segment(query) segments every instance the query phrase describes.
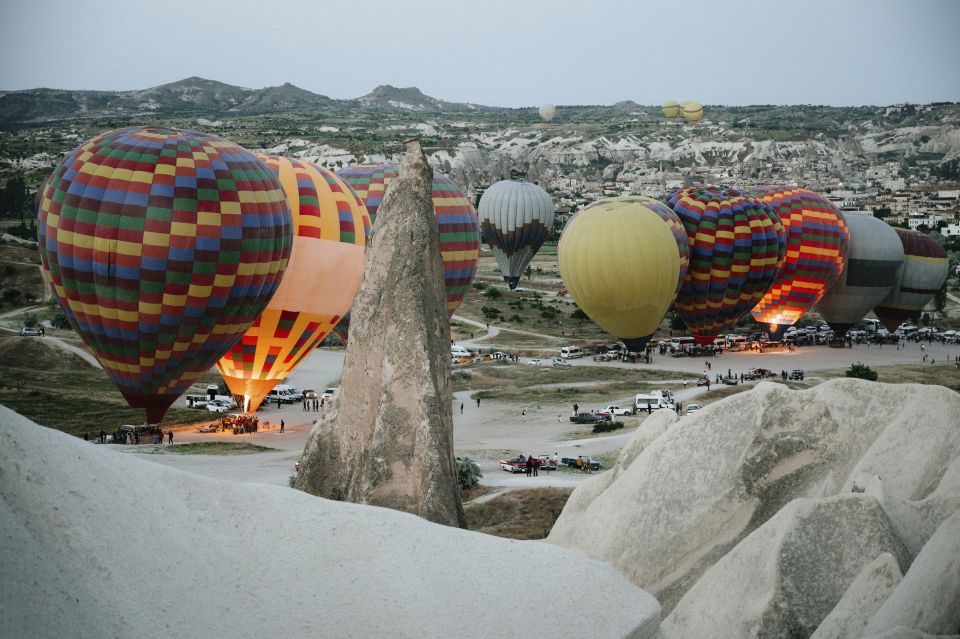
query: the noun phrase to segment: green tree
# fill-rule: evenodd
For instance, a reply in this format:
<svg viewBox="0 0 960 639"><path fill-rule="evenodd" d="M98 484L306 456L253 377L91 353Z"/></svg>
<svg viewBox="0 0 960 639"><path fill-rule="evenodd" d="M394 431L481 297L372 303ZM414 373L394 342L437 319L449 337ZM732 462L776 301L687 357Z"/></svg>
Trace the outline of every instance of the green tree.
<svg viewBox="0 0 960 639"><path fill-rule="evenodd" d="M577 308L571 313L570 317L577 320L584 321L590 318L579 308Z"/></svg>
<svg viewBox="0 0 960 639"><path fill-rule="evenodd" d="M479 481L482 477L482 473L477 465L470 459L465 457L457 459L457 475L458 485L461 490L473 488L479 485Z"/></svg>
<svg viewBox="0 0 960 639"><path fill-rule="evenodd" d="M851 366L845 373L846 376L852 378L865 379L871 381L876 381L878 378L878 374L873 370L867 366L859 362L858 362L851 365Z"/></svg>

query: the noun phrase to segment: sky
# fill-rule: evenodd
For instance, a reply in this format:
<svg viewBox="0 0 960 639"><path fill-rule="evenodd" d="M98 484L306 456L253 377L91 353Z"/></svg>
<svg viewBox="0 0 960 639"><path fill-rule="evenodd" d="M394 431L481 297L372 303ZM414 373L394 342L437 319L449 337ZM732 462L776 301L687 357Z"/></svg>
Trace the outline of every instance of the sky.
<svg viewBox="0 0 960 639"><path fill-rule="evenodd" d="M671 99L730 105L768 104L883 105L905 102L960 101L960 0L688 0L670 1L398 0L235 0L166 0L148 3L131 0L0 0L0 91L36 88L119 90L142 89L194 76L252 88L290 83L333 98L356 98L380 85L415 86L437 99L497 106L609 104L622 100L655 105Z"/></svg>

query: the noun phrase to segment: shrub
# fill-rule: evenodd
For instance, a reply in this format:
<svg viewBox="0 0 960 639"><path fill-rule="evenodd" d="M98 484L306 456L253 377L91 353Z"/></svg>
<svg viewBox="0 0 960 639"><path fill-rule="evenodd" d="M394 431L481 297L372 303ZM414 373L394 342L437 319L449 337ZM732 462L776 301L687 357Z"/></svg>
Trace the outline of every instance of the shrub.
<svg viewBox="0 0 960 639"><path fill-rule="evenodd" d="M601 421L593 425L593 433L601 433L608 432L619 429L623 429L624 425L622 421Z"/></svg>
<svg viewBox="0 0 960 639"><path fill-rule="evenodd" d="M500 310L494 307L483 306L481 310L485 318L490 319L496 319L501 315Z"/></svg>
<svg viewBox="0 0 960 639"><path fill-rule="evenodd" d="M473 283L473 285L474 289L482 291L486 289L487 287L487 283L482 281L477 281Z"/></svg>
<svg viewBox="0 0 960 639"><path fill-rule="evenodd" d="M588 317L580 308L576 308L570 315L571 319L574 319L583 321L588 319Z"/></svg>
<svg viewBox="0 0 960 639"><path fill-rule="evenodd" d="M519 315L515 314L510 317L508 321L521 324L523 323L523 320Z"/></svg>
<svg viewBox="0 0 960 639"><path fill-rule="evenodd" d="M499 288L490 287L482 294L489 299L499 299L504 295Z"/></svg>
<svg viewBox="0 0 960 639"><path fill-rule="evenodd" d="M458 485L461 490L473 488L479 485L479 481L482 477L482 473L472 460L468 458L459 458L457 461L457 477Z"/></svg>
<svg viewBox="0 0 960 639"><path fill-rule="evenodd" d="M871 381L875 381L879 378L877 372L859 362L858 362L851 365L851 366L845 373L846 377L864 379Z"/></svg>

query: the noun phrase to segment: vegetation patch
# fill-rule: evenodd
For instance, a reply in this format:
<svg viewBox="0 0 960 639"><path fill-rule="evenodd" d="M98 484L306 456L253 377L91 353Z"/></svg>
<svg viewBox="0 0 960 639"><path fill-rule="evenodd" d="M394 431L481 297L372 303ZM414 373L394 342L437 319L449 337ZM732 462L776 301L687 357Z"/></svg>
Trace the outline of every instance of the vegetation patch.
<svg viewBox="0 0 960 639"><path fill-rule="evenodd" d="M215 441L213 442L193 442L164 447L162 450L168 453L202 455L228 455L249 454L269 452L276 452L280 449L243 442L229 442Z"/></svg>
<svg viewBox="0 0 960 639"><path fill-rule="evenodd" d="M468 529L506 538L528 540L545 538L558 518L573 489L551 487L513 490L481 504L466 504L464 508L468 525Z"/></svg>

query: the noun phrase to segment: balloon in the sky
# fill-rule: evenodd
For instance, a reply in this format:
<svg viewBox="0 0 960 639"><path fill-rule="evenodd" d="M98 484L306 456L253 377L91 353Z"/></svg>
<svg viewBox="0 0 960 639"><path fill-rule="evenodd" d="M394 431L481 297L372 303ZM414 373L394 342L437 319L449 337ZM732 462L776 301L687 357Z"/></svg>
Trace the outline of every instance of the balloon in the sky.
<svg viewBox="0 0 960 639"><path fill-rule="evenodd" d="M295 159L265 155L257 156L272 170L285 189L293 220L293 244L292 253L279 288L262 313L239 341L216 364L242 411L255 412L265 396L301 362L347 313L359 288L364 262L364 247L371 226L366 209L353 189L332 172Z"/></svg>
<svg viewBox="0 0 960 639"><path fill-rule="evenodd" d="M662 320L676 293L678 281L682 280L684 267L683 250L679 249L676 234L680 221L668 210L653 211L649 205L634 198L617 198L599 201L579 211L565 227L558 246L559 267L564 284L579 307L601 327L624 341L630 351L641 352Z"/></svg>
<svg viewBox="0 0 960 639"><path fill-rule="evenodd" d="M756 321L768 325L772 335L778 336L816 305L843 270L850 237L846 224L830 201L815 193L802 188L779 186L752 187L745 193L770 207L779 217L786 235L786 251L783 265L772 286L751 312Z"/></svg>
<svg viewBox="0 0 960 639"><path fill-rule="evenodd" d="M478 207L483 237L491 250L510 289L515 289L522 274L552 229L555 211L552 198L538 185L523 181L504 180L491 185L482 195Z"/></svg>
<svg viewBox="0 0 960 639"><path fill-rule="evenodd" d="M685 279L675 303L675 308L698 343L710 345L717 335L728 330L760 300L771 286L783 262L785 250L785 237L783 227L777 215L754 198L747 197L734 190L705 186L684 189L674 193L667 202L684 224L689 240L690 262Z"/></svg>
<svg viewBox="0 0 960 639"><path fill-rule="evenodd" d="M107 132L77 147L59 165L43 189L38 208L39 247L44 272L68 318L131 406L145 408L148 423L159 423L169 406L218 360L249 328L277 289L292 248L291 219L283 189L268 167L240 146L212 135L160 127L137 127Z"/></svg>
<svg viewBox="0 0 960 639"><path fill-rule="evenodd" d="M555 116L556 111L556 107L551 104L545 104L539 107L538 112L540 116L543 120L548 122L553 120Z"/></svg>
<svg viewBox="0 0 960 639"><path fill-rule="evenodd" d="M817 310L838 336L842 335L887 296L900 277L904 261L904 247L897 233L883 221L869 214L840 212L850 231L850 244L845 267L841 275L818 303Z"/></svg>
<svg viewBox="0 0 960 639"><path fill-rule="evenodd" d="M676 119L680 112L680 106L675 100L670 100L663 103L661 107L664 117L670 119Z"/></svg>
<svg viewBox="0 0 960 639"><path fill-rule="evenodd" d="M456 184L448 177L435 171L433 179L432 196L443 263L448 315L453 315L469 288L475 275L480 243L480 231L477 213ZM347 166L337 172L356 192L365 205L374 226L378 209L386 190L397 171L397 164ZM341 322L336 331L339 336L345 336L348 328L348 322Z"/></svg>
<svg viewBox="0 0 960 639"><path fill-rule="evenodd" d="M901 276L889 293L873 310L883 325L892 332L905 321L918 319L924 307L936 294L943 285L949 270L949 261L945 249L930 235L916 231L894 228L901 241L904 251L904 264Z"/></svg>
<svg viewBox="0 0 960 639"><path fill-rule="evenodd" d="M683 102L680 113L684 119L690 124L694 124L700 120L703 114L703 106L698 102L693 101Z"/></svg>

